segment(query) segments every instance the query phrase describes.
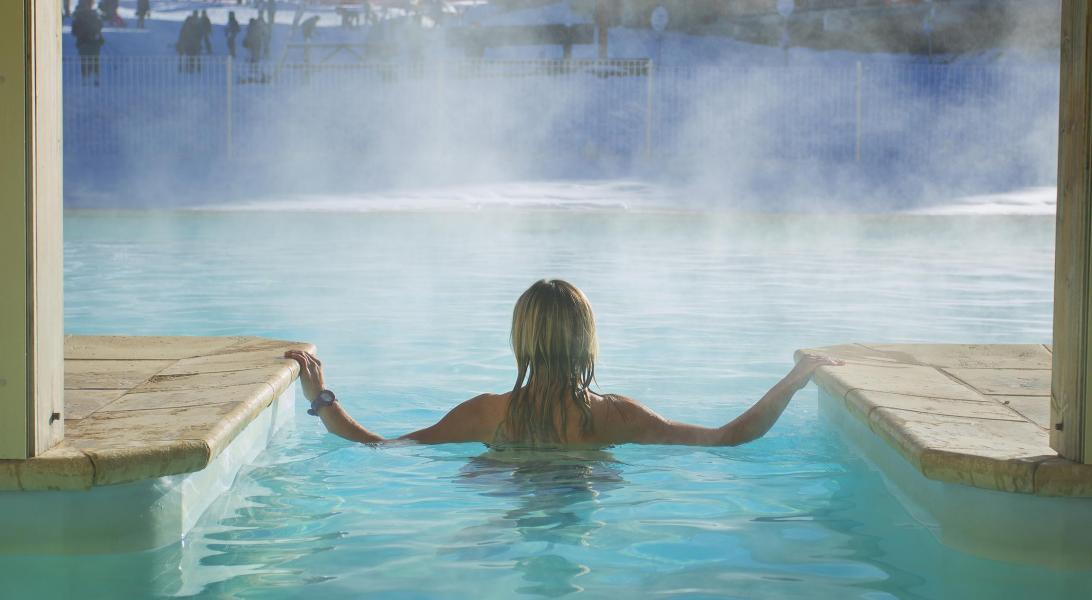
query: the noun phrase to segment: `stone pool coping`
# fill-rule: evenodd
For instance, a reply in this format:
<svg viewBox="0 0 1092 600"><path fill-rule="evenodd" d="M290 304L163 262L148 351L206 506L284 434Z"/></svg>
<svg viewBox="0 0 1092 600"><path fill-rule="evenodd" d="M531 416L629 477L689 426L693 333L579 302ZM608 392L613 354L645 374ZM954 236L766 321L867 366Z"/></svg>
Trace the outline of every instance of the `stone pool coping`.
<svg viewBox="0 0 1092 600"><path fill-rule="evenodd" d="M251 337L177 337L65 336L65 440L40 456L25 460L0 460L0 491L81 490L203 470L224 451L240 432L288 389L298 375L298 364L282 357L287 349L315 350L312 344Z"/></svg>
<svg viewBox="0 0 1092 600"><path fill-rule="evenodd" d="M845 344L796 351L818 353L845 360L845 366L818 368L814 380L829 395L842 403L844 409L900 454L928 479L999 491L1062 497L1092 497L1092 466L1063 459L1049 446L1050 393L1052 350L1048 345Z"/></svg>

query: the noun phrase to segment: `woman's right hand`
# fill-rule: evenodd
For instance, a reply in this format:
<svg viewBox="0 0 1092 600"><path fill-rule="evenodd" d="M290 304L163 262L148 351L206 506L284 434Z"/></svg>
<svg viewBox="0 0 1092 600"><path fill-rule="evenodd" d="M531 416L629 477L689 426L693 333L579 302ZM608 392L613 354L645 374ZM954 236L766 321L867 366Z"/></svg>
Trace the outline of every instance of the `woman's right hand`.
<svg viewBox="0 0 1092 600"><path fill-rule="evenodd" d="M320 392L325 388L324 376L321 362L311 353L298 350L290 350L285 353L285 358L294 360L300 365L300 379L306 399L311 402L315 400Z"/></svg>

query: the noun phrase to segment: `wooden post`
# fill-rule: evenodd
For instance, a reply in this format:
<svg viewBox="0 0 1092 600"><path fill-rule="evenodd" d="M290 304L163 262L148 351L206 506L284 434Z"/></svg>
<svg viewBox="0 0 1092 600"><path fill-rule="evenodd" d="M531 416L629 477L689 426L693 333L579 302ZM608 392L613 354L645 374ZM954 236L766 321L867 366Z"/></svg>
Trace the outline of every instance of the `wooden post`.
<svg viewBox="0 0 1092 600"><path fill-rule="evenodd" d="M60 3L35 0L9 0L0 3L0 459L22 459L43 453L63 438L63 352L62 263Z"/></svg>
<svg viewBox="0 0 1092 600"><path fill-rule="evenodd" d="M1089 178L1092 165L1092 137L1090 133L1089 120L1092 97L1092 77L1089 72L1092 47L1092 10L1086 0L1063 0L1058 194L1057 212L1053 359L1050 444L1062 457L1092 465L1092 411L1088 408L1092 395L1092 353L1089 343L1092 338L1092 270L1092 183Z"/></svg>

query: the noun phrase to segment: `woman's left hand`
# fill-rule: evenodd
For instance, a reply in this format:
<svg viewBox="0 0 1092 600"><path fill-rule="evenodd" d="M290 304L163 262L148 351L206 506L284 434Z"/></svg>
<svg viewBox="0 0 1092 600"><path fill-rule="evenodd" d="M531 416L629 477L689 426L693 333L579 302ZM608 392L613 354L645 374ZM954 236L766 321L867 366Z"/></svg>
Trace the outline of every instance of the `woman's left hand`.
<svg viewBox="0 0 1092 600"><path fill-rule="evenodd" d="M321 362L311 353L298 350L290 350L285 353L285 358L295 360L300 365L300 378L306 400L313 402L325 387L324 376Z"/></svg>
<svg viewBox="0 0 1092 600"><path fill-rule="evenodd" d="M790 375L800 388L805 386L811 378L815 370L821 366L840 366L845 364L844 361L817 354L806 353L802 356L793 369Z"/></svg>

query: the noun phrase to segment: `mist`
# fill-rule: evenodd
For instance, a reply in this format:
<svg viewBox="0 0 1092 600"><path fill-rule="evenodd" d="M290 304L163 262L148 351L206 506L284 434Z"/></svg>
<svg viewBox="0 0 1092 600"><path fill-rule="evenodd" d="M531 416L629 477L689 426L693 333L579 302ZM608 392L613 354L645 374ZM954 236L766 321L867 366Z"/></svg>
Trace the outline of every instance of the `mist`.
<svg viewBox="0 0 1092 600"><path fill-rule="evenodd" d="M443 24L396 15L351 34L324 27L316 40L331 48L285 47L282 55L254 64L243 57L201 56L195 72L184 71L178 57L103 52L101 86L81 80L77 58L65 59L65 200L68 206L163 207L287 203L301 208L325 198L390 198L392 205L437 194L454 206L475 205L489 189L518 190L529 182L616 182L640 193L597 200L626 204L637 199L703 209L888 211L927 208L969 196L1055 186L1058 98L1057 1L995 4L974 27L956 27L974 2L931 2L932 54L923 53L923 36L889 28L856 29L846 18L809 10L804 1L790 19L773 14L758 17L707 3L662 2L671 10L671 23L662 34L649 29L647 14L660 2L621 2L609 36L609 60L597 60L595 44L576 44L568 61L559 45L490 47L480 59L453 41L459 28L545 22L569 25L595 22L593 2L501 2L472 7ZM333 51L346 40L362 41L359 53ZM558 203L595 202L597 198L564 197ZM495 203L520 203L503 190ZM708 5L720 18L704 25Z"/></svg>

